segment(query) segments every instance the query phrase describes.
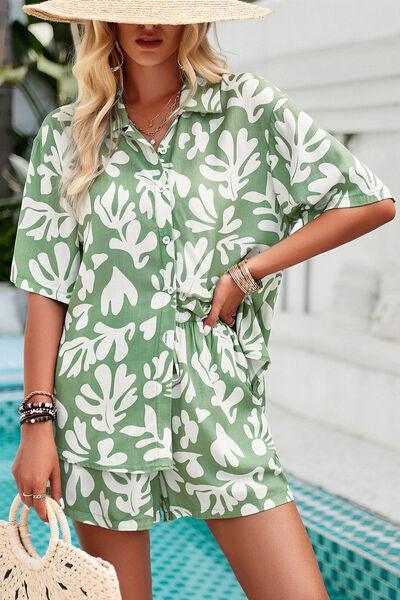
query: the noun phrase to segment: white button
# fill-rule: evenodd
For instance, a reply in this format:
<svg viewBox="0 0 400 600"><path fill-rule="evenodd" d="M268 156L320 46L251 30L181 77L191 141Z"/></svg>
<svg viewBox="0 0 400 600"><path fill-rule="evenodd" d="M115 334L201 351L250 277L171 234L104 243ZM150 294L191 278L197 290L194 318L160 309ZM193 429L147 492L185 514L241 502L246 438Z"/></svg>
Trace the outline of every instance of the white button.
<svg viewBox="0 0 400 600"><path fill-rule="evenodd" d="M174 292L174 288L171 286L167 288L167 292L170 294L172 294Z"/></svg>
<svg viewBox="0 0 400 600"><path fill-rule="evenodd" d="M160 149L158 150L160 154L165 154L167 151L167 149L163 147L162 148L158 148Z"/></svg>
<svg viewBox="0 0 400 600"><path fill-rule="evenodd" d="M163 236L162 240L164 244L168 244L171 241L169 236L165 235L166 236Z"/></svg>

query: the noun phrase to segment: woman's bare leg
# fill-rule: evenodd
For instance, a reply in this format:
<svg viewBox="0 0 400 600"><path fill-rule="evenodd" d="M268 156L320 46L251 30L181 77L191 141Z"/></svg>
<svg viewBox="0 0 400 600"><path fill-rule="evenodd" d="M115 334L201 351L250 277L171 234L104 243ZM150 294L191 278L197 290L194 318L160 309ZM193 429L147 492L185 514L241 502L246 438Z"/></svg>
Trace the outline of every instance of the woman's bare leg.
<svg viewBox="0 0 400 600"><path fill-rule="evenodd" d="M148 530L138 531L118 531L94 525L83 523L72 519L73 525L79 539L81 548L93 556L98 556L112 563L116 570L120 585L122 600L152 600L151 564L150 559L150 538Z"/></svg>
<svg viewBox="0 0 400 600"><path fill-rule="evenodd" d="M253 514L239 517L206 519L207 524L229 562L247 597L251 600L329 600L313 549L295 502L293 501Z"/></svg>

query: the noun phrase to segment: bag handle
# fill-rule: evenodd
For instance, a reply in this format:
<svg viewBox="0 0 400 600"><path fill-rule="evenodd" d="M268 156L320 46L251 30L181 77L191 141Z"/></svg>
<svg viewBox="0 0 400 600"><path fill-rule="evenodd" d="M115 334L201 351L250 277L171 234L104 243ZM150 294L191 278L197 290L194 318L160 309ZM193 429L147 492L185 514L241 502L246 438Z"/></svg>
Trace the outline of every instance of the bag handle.
<svg viewBox="0 0 400 600"><path fill-rule="evenodd" d="M21 513L20 525L16 527L12 528L11 543L13 550L17 556L25 566L34 570L40 570L51 558L56 548L59 541L59 532L58 525L60 524L62 534L62 538L65 543L71 544L71 535L67 519L64 512L59 504L51 497L47 495L45 497L47 513L50 529L50 537L48 549L43 557L40 556L32 544L28 527L28 512L32 508L23 503L19 494L17 494L14 499L10 507L9 516L9 521L17 524L17 515L19 506L22 502L23 506Z"/></svg>

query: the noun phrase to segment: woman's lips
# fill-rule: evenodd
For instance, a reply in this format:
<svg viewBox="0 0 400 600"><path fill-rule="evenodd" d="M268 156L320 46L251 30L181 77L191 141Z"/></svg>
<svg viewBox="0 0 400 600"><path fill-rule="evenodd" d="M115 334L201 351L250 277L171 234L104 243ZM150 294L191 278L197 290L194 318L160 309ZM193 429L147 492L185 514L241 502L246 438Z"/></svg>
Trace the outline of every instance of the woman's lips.
<svg viewBox="0 0 400 600"><path fill-rule="evenodd" d="M139 39L137 39L136 42L142 48L155 48L159 46L162 42L162 40L151 40L147 41Z"/></svg>

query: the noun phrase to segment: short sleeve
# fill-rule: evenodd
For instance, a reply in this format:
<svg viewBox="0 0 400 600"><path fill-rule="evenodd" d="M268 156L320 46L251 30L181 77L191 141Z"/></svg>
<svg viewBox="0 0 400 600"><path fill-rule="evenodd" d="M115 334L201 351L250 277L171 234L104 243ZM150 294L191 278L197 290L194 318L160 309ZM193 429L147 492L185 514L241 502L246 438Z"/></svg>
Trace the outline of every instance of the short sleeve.
<svg viewBox="0 0 400 600"><path fill-rule="evenodd" d="M268 145L268 153L267 158L272 176L272 186L278 203L284 215L293 222L301 219L304 225L313 220L325 211L334 208L360 206L390 198L395 202L389 189L372 171L369 167L358 159L352 152L330 133L325 130L306 112L276 86L271 85L274 95L272 109L269 113L265 132Z"/></svg>
<svg viewBox="0 0 400 600"><path fill-rule="evenodd" d="M51 111L45 118L33 142L26 180L24 186L11 265L10 280L17 287L68 303L77 277L81 258L78 234L78 223L70 207L63 207L59 196L58 187L62 172L64 150L66 146L65 132L59 130Z"/></svg>

